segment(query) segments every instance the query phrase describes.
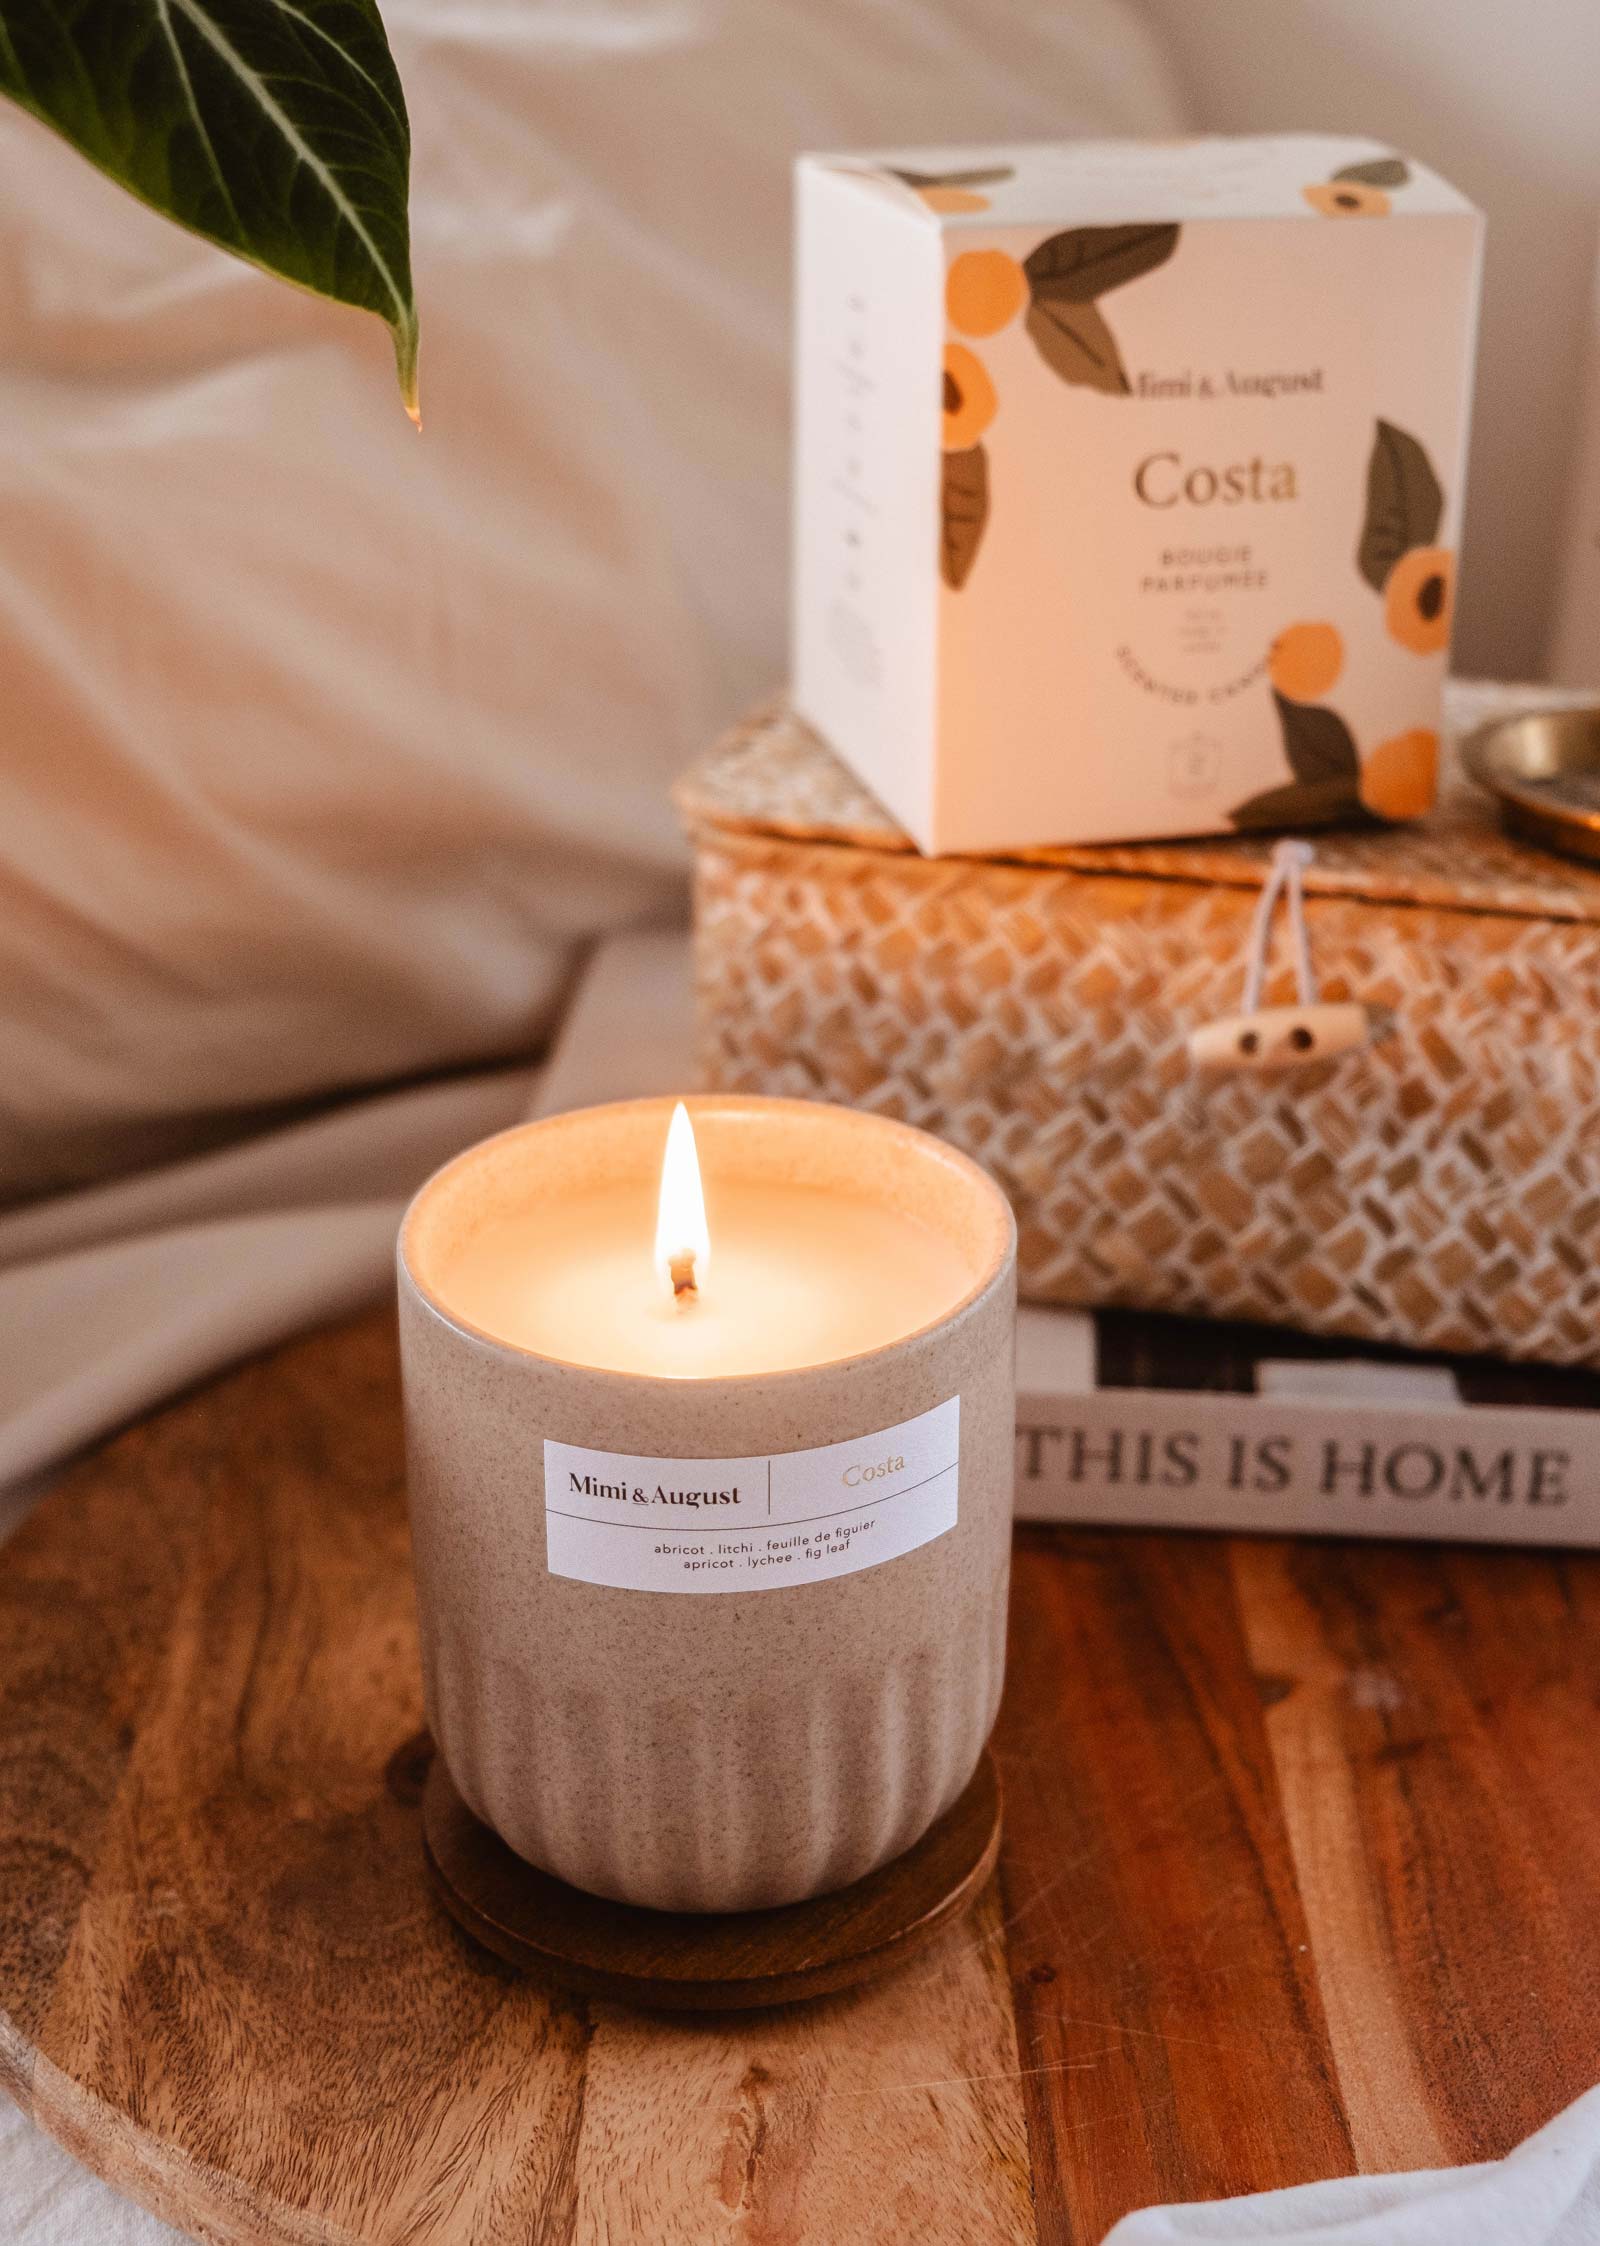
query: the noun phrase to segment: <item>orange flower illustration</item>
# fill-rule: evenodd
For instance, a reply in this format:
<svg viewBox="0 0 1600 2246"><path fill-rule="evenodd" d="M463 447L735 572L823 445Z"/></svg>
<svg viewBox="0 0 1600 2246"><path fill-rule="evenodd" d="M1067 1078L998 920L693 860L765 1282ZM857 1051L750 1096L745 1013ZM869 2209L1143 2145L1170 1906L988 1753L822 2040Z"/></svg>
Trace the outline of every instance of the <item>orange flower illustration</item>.
<svg viewBox="0 0 1600 2246"><path fill-rule="evenodd" d="M1290 625L1273 641L1268 658L1268 671L1272 686L1286 699L1300 703L1316 701L1334 685L1343 667L1344 645L1338 629L1327 622L1301 622Z"/></svg>
<svg viewBox="0 0 1600 2246"><path fill-rule="evenodd" d="M1393 566L1384 589L1385 622L1392 637L1418 654L1435 653L1448 645L1453 610L1454 556L1448 549L1419 546L1404 552Z"/></svg>
<svg viewBox="0 0 1600 2246"><path fill-rule="evenodd" d="M943 366L943 446L946 451L965 450L978 442L994 417L998 402L993 383L978 356L960 343L945 346Z"/></svg>
<svg viewBox="0 0 1600 2246"><path fill-rule="evenodd" d="M1359 181L1335 179L1306 186L1302 191L1306 201L1321 214L1331 217L1380 217L1388 214L1391 208L1390 198L1379 188Z"/></svg>
<svg viewBox="0 0 1600 2246"><path fill-rule="evenodd" d="M952 260L946 277L946 308L951 325L964 334L981 337L995 333L1011 321L1023 305L1028 293L1027 278L1020 263L1003 250L992 248L966 251Z"/></svg>
<svg viewBox="0 0 1600 2246"><path fill-rule="evenodd" d="M1332 217L1380 217L1388 214L1391 207L1388 190L1406 187L1411 176L1407 161L1398 155L1388 154L1357 160L1336 171L1329 180L1304 187L1304 199L1321 214Z"/></svg>
<svg viewBox="0 0 1600 2246"><path fill-rule="evenodd" d="M1426 814L1434 801L1438 759L1438 740L1433 730L1413 729L1376 745L1363 761L1359 786L1361 802L1375 815L1386 820L1407 820Z"/></svg>

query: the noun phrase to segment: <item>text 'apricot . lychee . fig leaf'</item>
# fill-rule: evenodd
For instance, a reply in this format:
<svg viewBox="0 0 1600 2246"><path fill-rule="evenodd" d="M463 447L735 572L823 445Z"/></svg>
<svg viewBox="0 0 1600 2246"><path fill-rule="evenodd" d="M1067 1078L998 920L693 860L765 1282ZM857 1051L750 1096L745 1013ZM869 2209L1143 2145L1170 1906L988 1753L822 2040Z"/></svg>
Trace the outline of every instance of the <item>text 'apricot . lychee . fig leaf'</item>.
<svg viewBox="0 0 1600 2246"><path fill-rule="evenodd" d="M418 325L410 271L408 216L409 128L402 89L374 0L0 0L0 90L53 128L106 173L163 214L265 270L327 297L374 312L391 328L406 409L416 418Z"/></svg>

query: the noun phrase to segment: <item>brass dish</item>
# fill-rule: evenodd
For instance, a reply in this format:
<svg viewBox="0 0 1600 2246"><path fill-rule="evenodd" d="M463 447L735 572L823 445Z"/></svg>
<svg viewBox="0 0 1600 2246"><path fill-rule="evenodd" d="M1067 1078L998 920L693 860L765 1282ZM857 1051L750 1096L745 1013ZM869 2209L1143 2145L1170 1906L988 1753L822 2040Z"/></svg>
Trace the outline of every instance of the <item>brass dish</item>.
<svg viewBox="0 0 1600 2246"><path fill-rule="evenodd" d="M1558 710L1536 710L1492 722L1475 731L1462 745L1462 761L1471 777L1499 800L1503 823L1511 831L1544 848L1600 862L1600 706Z"/></svg>

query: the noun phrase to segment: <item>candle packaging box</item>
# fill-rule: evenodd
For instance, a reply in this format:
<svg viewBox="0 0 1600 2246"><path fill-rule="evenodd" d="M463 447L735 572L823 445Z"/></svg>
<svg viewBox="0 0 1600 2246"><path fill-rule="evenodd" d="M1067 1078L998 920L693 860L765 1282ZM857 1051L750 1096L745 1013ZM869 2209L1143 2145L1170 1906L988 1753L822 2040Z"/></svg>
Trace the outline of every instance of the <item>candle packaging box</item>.
<svg viewBox="0 0 1600 2246"><path fill-rule="evenodd" d="M798 169L794 691L798 707L927 852L964 852L1415 816L1431 805L1458 533L1481 250L1481 217L1444 179L1371 141L1300 135L1163 144L1098 143L802 157Z"/></svg>

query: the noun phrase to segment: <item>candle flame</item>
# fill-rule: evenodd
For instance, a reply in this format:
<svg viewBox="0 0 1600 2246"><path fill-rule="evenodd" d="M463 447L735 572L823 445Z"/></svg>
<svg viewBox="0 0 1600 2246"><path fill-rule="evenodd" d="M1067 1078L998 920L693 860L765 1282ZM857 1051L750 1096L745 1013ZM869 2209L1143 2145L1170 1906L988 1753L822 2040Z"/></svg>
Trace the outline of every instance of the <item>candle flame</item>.
<svg viewBox="0 0 1600 2246"><path fill-rule="evenodd" d="M696 1146L690 1118L682 1101L675 1106L668 1133L662 1170L655 1247L655 1264L664 1284L676 1299L691 1299L703 1282L710 1260L710 1243Z"/></svg>

